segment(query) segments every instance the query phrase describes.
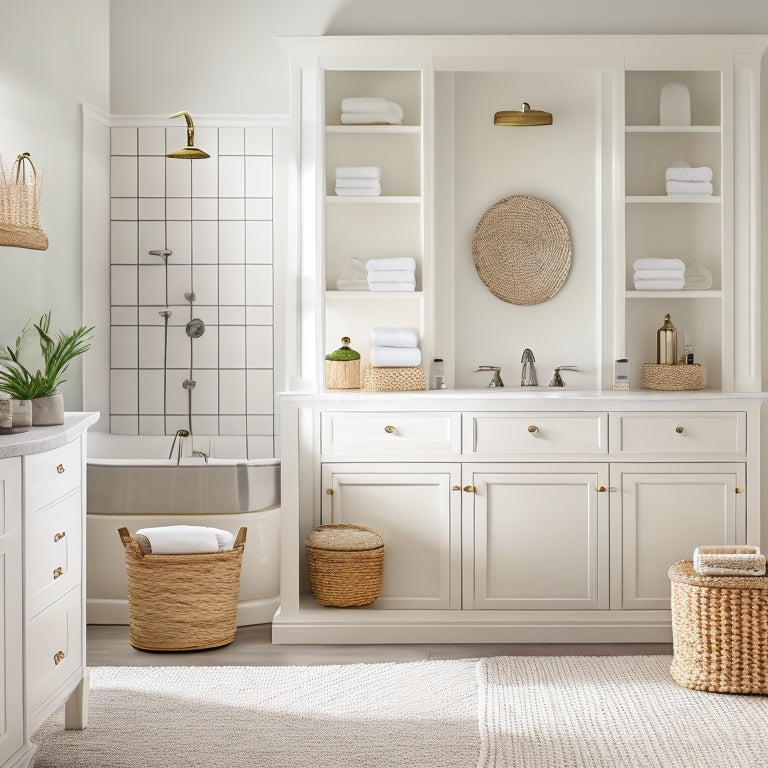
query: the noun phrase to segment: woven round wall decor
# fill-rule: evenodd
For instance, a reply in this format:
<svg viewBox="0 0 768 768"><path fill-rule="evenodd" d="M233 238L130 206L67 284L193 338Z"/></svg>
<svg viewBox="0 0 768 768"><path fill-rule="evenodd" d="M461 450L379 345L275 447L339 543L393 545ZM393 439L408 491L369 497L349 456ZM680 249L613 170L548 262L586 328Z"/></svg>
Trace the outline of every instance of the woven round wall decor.
<svg viewBox="0 0 768 768"><path fill-rule="evenodd" d="M496 297L516 305L532 305L546 301L556 294L564 284L570 269L572 257L572 246L568 227L559 213L547 202L531 196L517 195L500 200L485 212L477 225L472 243L473 259L480 279Z"/></svg>

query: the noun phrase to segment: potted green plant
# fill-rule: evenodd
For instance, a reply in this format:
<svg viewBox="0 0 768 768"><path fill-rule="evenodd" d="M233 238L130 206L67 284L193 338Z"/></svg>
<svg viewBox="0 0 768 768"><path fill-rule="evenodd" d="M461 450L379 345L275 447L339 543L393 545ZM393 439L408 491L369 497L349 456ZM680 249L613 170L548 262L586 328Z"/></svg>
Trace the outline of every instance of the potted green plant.
<svg viewBox="0 0 768 768"><path fill-rule="evenodd" d="M26 324L17 338L14 349L8 346L0 350L0 390L4 391L17 401L31 401L31 423L36 426L63 424L64 420L63 396L56 390L65 380L63 376L72 360L87 351L91 346L93 327L83 326L69 333L60 332L50 333L51 312L49 311L33 326L38 333L42 362L42 366L33 372L21 362L20 357L23 338L30 329L31 321Z"/></svg>

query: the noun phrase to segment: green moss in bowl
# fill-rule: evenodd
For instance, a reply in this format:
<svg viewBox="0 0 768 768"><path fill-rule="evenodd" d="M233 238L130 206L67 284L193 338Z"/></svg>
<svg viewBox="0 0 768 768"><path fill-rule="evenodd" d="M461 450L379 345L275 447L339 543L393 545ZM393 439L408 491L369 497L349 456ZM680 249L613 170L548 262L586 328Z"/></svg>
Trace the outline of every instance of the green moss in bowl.
<svg viewBox="0 0 768 768"><path fill-rule="evenodd" d="M331 353L325 356L325 359L331 361L352 361L360 359L360 354L349 347L350 339L349 337L343 337L341 341L343 346Z"/></svg>

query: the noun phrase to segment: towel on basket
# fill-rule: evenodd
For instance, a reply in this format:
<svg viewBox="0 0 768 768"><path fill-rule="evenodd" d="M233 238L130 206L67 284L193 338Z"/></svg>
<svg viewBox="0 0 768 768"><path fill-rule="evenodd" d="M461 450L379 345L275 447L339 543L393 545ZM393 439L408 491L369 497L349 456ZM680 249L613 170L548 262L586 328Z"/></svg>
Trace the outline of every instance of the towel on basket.
<svg viewBox="0 0 768 768"><path fill-rule="evenodd" d="M137 535L144 536L148 540L153 554L178 554L203 553L232 550L235 538L232 533L219 529L205 526L173 525L147 528L137 530Z"/></svg>
<svg viewBox="0 0 768 768"><path fill-rule="evenodd" d="M418 347L402 347L380 346L372 346L370 357L372 366L377 367L412 367L419 366L422 360L421 351Z"/></svg>

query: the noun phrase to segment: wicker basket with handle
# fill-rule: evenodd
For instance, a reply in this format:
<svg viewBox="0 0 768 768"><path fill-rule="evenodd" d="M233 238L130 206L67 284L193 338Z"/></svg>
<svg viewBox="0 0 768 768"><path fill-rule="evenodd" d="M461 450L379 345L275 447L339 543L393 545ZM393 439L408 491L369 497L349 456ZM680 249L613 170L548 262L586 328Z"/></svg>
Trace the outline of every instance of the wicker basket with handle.
<svg viewBox="0 0 768 768"><path fill-rule="evenodd" d="M206 649L226 645L234 640L236 632L236 617L242 559L247 530L244 526L239 529L232 549L218 552L185 554L145 554L137 541L130 536L127 528L121 527L118 532L125 548L125 555L130 624L129 641L134 648L153 651L182 651Z"/></svg>

